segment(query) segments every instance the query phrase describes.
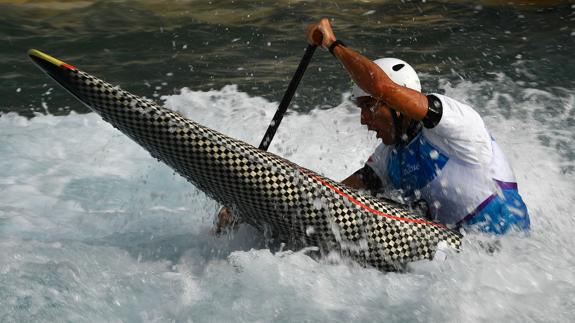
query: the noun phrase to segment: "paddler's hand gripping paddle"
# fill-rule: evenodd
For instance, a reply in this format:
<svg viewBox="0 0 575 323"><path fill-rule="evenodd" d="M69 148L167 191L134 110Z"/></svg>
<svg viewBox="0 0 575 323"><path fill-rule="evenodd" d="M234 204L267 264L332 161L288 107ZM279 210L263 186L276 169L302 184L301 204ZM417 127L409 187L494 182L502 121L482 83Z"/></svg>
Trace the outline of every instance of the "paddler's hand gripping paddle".
<svg viewBox="0 0 575 323"><path fill-rule="evenodd" d="M304 54L294 75L291 80L287 89L273 118L258 148L266 152L278 128L294 94L312 57L317 46L313 45L308 45Z"/></svg>

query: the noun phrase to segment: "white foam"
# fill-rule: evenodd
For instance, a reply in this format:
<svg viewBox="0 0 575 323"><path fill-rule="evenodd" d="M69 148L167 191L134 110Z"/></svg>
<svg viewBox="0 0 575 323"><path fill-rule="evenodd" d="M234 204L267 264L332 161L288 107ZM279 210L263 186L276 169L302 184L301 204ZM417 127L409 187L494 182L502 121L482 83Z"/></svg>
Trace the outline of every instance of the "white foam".
<svg viewBox="0 0 575 323"><path fill-rule="evenodd" d="M0 321L62 320L79 321L442 321L570 321L575 315L573 296L575 289L575 248L573 240L575 195L572 178L562 172L575 162L563 158L554 147L545 147L538 138L554 124L537 121L532 116L504 118L498 111L496 94L481 96L487 85L462 82L443 86L449 95L488 103L481 111L489 111L486 122L514 165L521 191L531 211L533 230L529 236L511 235L500 239L500 251L489 255L481 245L493 244L493 237L467 236L463 253L446 253L444 262L415 265L410 273L385 273L359 267L333 253L318 262L307 255L308 251L271 253L264 245L266 239L252 229L243 227L232 237L215 238L209 233L217 205L94 114L59 117L39 116L30 120L11 114L0 116L0 287ZM359 123L359 111L346 102L336 108L303 114L287 113L270 150L339 181L360 167L378 143ZM184 89L181 94L164 97L167 105L203 124L257 145L278 105L238 91L234 85L202 93ZM512 105L520 105L520 111L538 110L537 102L510 99ZM548 93L544 90L514 89L524 98Z"/></svg>

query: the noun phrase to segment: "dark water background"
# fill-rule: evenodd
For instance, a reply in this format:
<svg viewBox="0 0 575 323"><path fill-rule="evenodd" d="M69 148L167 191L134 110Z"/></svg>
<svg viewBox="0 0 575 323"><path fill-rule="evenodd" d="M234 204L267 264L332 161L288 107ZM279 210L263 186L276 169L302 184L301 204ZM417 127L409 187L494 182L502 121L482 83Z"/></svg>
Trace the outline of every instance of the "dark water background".
<svg viewBox="0 0 575 323"><path fill-rule="evenodd" d="M0 0L0 322L505 322L575 322L575 215L575 62L575 4L563 1L407 1L68 1ZM35 47L134 93L152 97L203 124L257 144L306 48L305 25L323 16L332 17L337 38L370 57L393 56L407 60L419 71L425 92L439 91L471 104L481 114L513 166L532 219L532 230L527 237L512 234L501 238L501 251L487 254L481 247L484 236L466 235L464 251L435 267L426 263L408 273L382 273L350 264L338 257L314 260L301 251L270 252L264 245L264 236L244 226L233 236L213 237L211 230L217 204L84 107L29 62L25 51ZM317 51L294 99L290 115L284 119L270 150L334 179L343 179L362 165L378 143L358 122L359 112L344 98L351 81L335 59L324 51Z"/></svg>
<svg viewBox="0 0 575 323"><path fill-rule="evenodd" d="M149 96L175 93L184 86L199 90L218 89L227 84L237 84L240 90L275 101L279 100L305 48L305 26L322 16L332 17L337 38L370 57L395 56L410 62L422 74L424 90L437 91L437 79L464 79L474 82L495 80L495 73L503 73L521 84L560 94L556 87L573 88L575 84L575 17L573 3L557 1L535 1L537 5L521 2L499 5L497 1L377 1L368 3L353 1L274 2L248 1L0 1L0 113L13 111L29 117L38 112L59 115L72 111L89 112L62 90L48 90L55 86L29 62L25 54L28 48L37 48L134 92ZM349 78L328 53L317 52L294 101L296 110L308 111L316 107L327 108L341 103L341 92L349 90ZM522 60L524 68L518 69L515 63ZM549 102L549 108L553 110L554 102Z"/></svg>

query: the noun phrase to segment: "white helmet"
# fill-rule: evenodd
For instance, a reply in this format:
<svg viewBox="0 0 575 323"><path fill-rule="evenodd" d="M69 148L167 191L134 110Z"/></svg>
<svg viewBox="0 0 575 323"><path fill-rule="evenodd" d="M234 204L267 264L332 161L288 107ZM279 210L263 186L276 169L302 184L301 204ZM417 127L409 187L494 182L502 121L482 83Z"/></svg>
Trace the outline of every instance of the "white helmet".
<svg viewBox="0 0 575 323"><path fill-rule="evenodd" d="M416 72L409 64L402 60L394 58L381 58L374 61L387 75L392 81L398 84L412 89L421 92L421 84ZM352 91L352 99L364 96L370 96L370 95L354 84Z"/></svg>

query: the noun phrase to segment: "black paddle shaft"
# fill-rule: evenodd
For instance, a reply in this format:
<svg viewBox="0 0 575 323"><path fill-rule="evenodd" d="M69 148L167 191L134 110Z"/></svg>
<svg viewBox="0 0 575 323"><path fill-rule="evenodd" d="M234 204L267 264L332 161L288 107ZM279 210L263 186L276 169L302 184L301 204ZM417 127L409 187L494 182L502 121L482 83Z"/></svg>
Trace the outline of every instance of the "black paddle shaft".
<svg viewBox="0 0 575 323"><path fill-rule="evenodd" d="M262 150L267 150L280 124L294 94L312 57L317 46L313 45L308 45L304 54L294 75L291 80L287 89L273 118L258 148Z"/></svg>

